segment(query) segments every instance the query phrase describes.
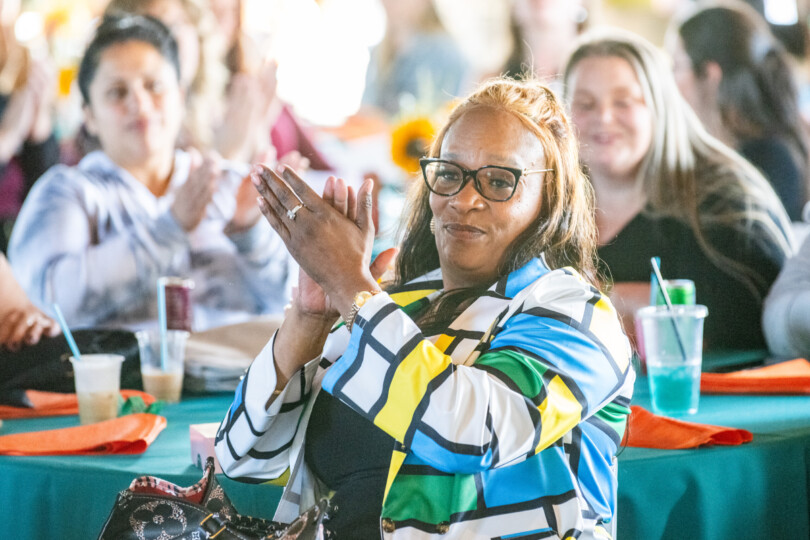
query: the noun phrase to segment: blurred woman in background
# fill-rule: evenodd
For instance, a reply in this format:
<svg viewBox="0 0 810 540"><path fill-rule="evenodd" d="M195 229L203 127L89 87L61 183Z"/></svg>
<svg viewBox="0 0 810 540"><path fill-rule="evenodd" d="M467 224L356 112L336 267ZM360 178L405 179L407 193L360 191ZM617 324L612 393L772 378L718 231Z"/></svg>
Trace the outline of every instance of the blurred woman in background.
<svg viewBox="0 0 810 540"><path fill-rule="evenodd" d="M728 3L701 9L679 24L669 39L675 75L680 90L711 134L735 149L759 169L772 185L792 220L800 220L803 206L806 200L809 162L808 141L799 108L797 89L788 55L771 33L765 21L750 7L742 3Z"/></svg>
<svg viewBox="0 0 810 540"><path fill-rule="evenodd" d="M290 294L286 286L289 258L279 238L262 222L249 181L222 159L174 149L184 112L177 45L167 27L152 17L122 16L105 18L82 59L78 76L87 129L99 140L100 150L87 154L76 167L54 166L37 183L21 211L11 239L10 254L12 265L25 290L41 308L57 301L72 325L129 326L156 319L156 281L159 276L172 275L194 278L196 284L191 297L197 329L234 322L259 313L280 313Z"/></svg>
<svg viewBox="0 0 810 540"><path fill-rule="evenodd" d="M771 289L766 300L763 315L763 328L770 352L775 356L808 358L810 354L810 237L807 237L795 256L788 260Z"/></svg>
<svg viewBox="0 0 810 540"><path fill-rule="evenodd" d="M19 11L19 3L5 1L0 3L0 82L0 251L5 253L7 246L7 238L21 205L37 178L60 159L59 147L53 132L53 109L56 91L56 79L54 70L49 60L33 56L27 47L18 41L14 34L14 27Z"/></svg>
<svg viewBox="0 0 810 540"><path fill-rule="evenodd" d="M513 42L513 49L505 67L506 74L513 77L531 75L545 81L557 90L560 86L559 81L567 58L578 36L586 27L588 20L588 11L585 0L513 0L510 24Z"/></svg>
<svg viewBox="0 0 810 540"><path fill-rule="evenodd" d="M600 257L603 271L614 283L611 295L624 318L626 331L633 332L633 312L650 301L650 257L660 256L664 278L692 279L696 285L697 301L710 307L705 325L704 342L708 348L764 348L764 340L760 325L763 298L792 249L787 215L769 184L747 161L707 133L679 93L664 54L645 40L630 33L617 31L586 36L570 57L565 72L565 90L580 138L581 156L595 190Z"/></svg>
<svg viewBox="0 0 810 540"><path fill-rule="evenodd" d="M433 0L415 0L404 2L397 0L381 0L386 13L386 32L383 41L372 51L367 72L363 104L375 107L390 115L400 113L403 98L406 103L422 103L433 108L458 96L469 79L469 66L452 37L445 30L433 4Z"/></svg>
<svg viewBox="0 0 810 540"><path fill-rule="evenodd" d="M186 94L186 119L179 143L182 148L192 147L202 150L216 150L223 158L239 161L271 160L285 157L295 163L295 168L311 167L322 171L330 168L290 110L276 96L276 65L262 56L242 30L242 6L240 0L218 0L209 4L209 0L112 0L105 11L109 14L118 13L146 14L158 18L171 29L177 40L180 54L182 86ZM300 161L296 152L307 161Z"/></svg>

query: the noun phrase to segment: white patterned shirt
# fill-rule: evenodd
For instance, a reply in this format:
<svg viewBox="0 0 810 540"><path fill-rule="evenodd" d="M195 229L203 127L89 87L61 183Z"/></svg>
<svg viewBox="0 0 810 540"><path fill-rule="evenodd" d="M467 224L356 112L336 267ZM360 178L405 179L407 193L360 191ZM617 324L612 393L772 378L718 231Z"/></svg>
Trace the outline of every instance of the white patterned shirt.
<svg viewBox="0 0 810 540"><path fill-rule="evenodd" d="M55 165L36 182L20 212L10 241L9 256L14 273L32 300L47 312L52 312L51 303L58 302L70 326L149 326L157 319L156 284L160 276L182 276L195 280L192 296L195 330L241 321L252 315L281 313L288 299L294 264L281 240L263 219L248 231L226 235L223 229L235 212L235 194L243 177L230 164L200 226L186 234L169 211L177 192L189 176L191 159L187 153L177 150L168 191L159 198L101 151L91 152L74 167Z"/></svg>

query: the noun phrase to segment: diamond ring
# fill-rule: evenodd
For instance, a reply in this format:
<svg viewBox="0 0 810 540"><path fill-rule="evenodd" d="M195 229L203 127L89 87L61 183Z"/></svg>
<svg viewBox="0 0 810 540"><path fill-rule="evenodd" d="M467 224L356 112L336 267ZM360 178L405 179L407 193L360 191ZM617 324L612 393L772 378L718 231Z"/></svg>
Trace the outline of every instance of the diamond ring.
<svg viewBox="0 0 810 540"><path fill-rule="evenodd" d="M292 209L287 211L287 217L291 220L295 220L296 215L299 210L305 207L304 206L303 204L298 204L297 206Z"/></svg>

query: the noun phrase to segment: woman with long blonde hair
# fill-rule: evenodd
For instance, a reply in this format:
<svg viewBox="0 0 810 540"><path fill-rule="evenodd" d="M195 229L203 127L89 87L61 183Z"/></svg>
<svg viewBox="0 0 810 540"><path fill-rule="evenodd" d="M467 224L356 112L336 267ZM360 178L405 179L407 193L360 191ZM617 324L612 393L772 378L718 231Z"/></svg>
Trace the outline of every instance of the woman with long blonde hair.
<svg viewBox="0 0 810 540"><path fill-rule="evenodd" d="M566 94L580 138L581 156L595 190L601 269L614 282L612 296L621 312L630 319L634 310L650 301L650 257L660 256L664 278L683 278L695 281L698 302L710 307L703 340L711 348L764 348L760 321L762 301L792 247L787 216L772 188L756 169L720 141L709 135L679 93L664 54L641 37L623 31L586 34L568 61L565 72Z"/></svg>
<svg viewBox="0 0 810 540"><path fill-rule="evenodd" d="M363 100L364 105L376 108L389 115L400 113L401 104L413 101L427 107L436 106L457 96L470 80L470 68L459 47L445 29L434 6L434 0L414 0L407 2L396 0L382 0L386 15L386 33L381 43L372 50L367 72Z"/></svg>

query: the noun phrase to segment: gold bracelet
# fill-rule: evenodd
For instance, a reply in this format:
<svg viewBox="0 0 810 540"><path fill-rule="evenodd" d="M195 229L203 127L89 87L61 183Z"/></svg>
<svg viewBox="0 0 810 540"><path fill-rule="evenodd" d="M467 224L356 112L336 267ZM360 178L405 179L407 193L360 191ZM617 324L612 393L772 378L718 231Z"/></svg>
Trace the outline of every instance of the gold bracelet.
<svg viewBox="0 0 810 540"><path fill-rule="evenodd" d="M357 293L354 297L353 302L345 322L347 329L350 333L357 314L362 307L371 297L381 292L381 290L374 291L362 291Z"/></svg>

